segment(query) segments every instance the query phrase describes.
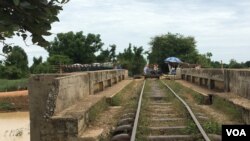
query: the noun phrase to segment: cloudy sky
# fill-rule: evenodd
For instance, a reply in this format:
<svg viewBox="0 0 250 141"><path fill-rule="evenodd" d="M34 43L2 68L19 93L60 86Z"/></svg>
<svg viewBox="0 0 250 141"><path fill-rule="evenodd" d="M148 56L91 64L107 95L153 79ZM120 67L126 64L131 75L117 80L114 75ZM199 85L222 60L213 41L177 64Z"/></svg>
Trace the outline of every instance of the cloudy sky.
<svg viewBox="0 0 250 141"><path fill-rule="evenodd" d="M110 44L116 44L118 48L118 52L127 47L129 43L138 46L143 46L145 50L149 49L149 44L151 37L158 35L165 34L169 32L174 33L179 33L185 36L194 36L197 42L197 48L200 53L212 52L212 60L222 61L227 63L233 58L240 62L244 62L250 59L249 55L250 47L250 0L174 0L70 0L70 2L65 5L59 16L60 22L54 23L52 26L52 33L56 34L56 33L72 31L83 31L85 34L90 33L100 34L106 48ZM46 52L42 48L31 46L25 48L30 60L32 60L33 56L48 56ZM18 44L22 44L21 39L13 39ZM56 36L52 36L46 39L51 40Z"/></svg>

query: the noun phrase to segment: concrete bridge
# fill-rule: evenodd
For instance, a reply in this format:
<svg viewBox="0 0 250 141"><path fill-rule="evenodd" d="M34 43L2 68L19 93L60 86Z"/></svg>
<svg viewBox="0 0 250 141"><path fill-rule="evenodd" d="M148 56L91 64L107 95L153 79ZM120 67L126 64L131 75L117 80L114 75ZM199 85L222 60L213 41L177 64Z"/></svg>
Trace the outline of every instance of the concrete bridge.
<svg viewBox="0 0 250 141"><path fill-rule="evenodd" d="M246 124L250 124L250 70L248 69L182 69L180 74L182 79L197 85L201 87L202 88L206 88L210 90L209 93L205 93L205 95L209 95L213 97L217 97L229 102L236 106L234 107L241 112L241 116Z"/></svg>
<svg viewBox="0 0 250 141"><path fill-rule="evenodd" d="M128 74L127 70L121 70L116 70L94 71L81 73L61 74L36 75L30 78L29 83L29 92L30 126L30 131L31 141L80 141L84 140L84 137L81 137L81 132L83 132L91 118L91 108L97 105L101 105L106 102L106 97L111 96L113 92L106 94L100 94L101 91L118 83L127 78ZM102 108L101 106L97 108Z"/></svg>
<svg viewBox="0 0 250 141"><path fill-rule="evenodd" d="M181 72L181 77L182 79L208 88L209 89L214 89L218 91L230 92L245 98L250 99L250 70L230 69L182 69Z"/></svg>
<svg viewBox="0 0 250 141"><path fill-rule="evenodd" d="M109 91L103 92L110 87L115 87L119 85L124 86L128 84L127 80L128 74L127 70L121 70L114 70L96 71L79 73L59 74L37 75L30 78L29 83L29 95L30 117L30 129L31 141L50 141L54 140L61 141L82 141L86 139L82 133L86 128L93 115L91 115L91 110L96 106L100 109L102 108L102 104L107 102L107 98L118 92L120 90L114 91ZM240 109L245 122L249 124L250 122L250 70L232 70L210 69L182 69L180 73L180 78L197 86L212 90L204 95L212 95L215 97L220 97L236 105L236 107ZM236 97L239 101L235 101Z"/></svg>

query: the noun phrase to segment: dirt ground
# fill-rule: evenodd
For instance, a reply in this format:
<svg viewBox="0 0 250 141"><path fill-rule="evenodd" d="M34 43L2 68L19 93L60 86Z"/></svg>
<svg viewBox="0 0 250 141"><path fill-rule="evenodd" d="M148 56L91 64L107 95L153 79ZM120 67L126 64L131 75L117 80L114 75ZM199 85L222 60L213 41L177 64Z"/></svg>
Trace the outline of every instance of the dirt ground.
<svg viewBox="0 0 250 141"><path fill-rule="evenodd" d="M6 92L0 92L0 103L4 103L9 105L8 108L0 108L0 112L5 112L18 111L16 110L21 111L28 111L28 101L29 103L28 96L28 90L24 90L20 91Z"/></svg>
<svg viewBox="0 0 250 141"><path fill-rule="evenodd" d="M224 114L220 111L216 109L215 109L209 105L200 105L196 104L195 100L194 99L189 92L186 96L190 104L197 109L200 109L198 110L203 112L201 113L205 113L211 117L216 121L222 124L235 124L236 121L232 121L228 116ZM193 90L204 94L209 93L217 93L214 91L210 90L196 86L184 81L177 81L177 82L185 87L189 88Z"/></svg>
<svg viewBox="0 0 250 141"><path fill-rule="evenodd" d="M23 96L27 96L28 94L28 90L21 90L23 91L19 91L5 92L0 92L0 98L7 97L12 97Z"/></svg>

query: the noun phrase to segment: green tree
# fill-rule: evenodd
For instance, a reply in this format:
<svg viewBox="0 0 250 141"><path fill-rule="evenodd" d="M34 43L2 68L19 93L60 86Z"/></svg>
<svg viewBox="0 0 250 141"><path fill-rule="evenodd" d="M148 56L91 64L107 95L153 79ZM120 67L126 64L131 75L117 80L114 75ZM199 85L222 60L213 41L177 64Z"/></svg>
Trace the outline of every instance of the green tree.
<svg viewBox="0 0 250 141"><path fill-rule="evenodd" d="M33 73L34 73L35 68L39 65L43 63L42 62L43 58L40 56L39 58L33 57L33 63L31 67L30 68L30 72Z"/></svg>
<svg viewBox="0 0 250 141"><path fill-rule="evenodd" d="M71 60L72 58L73 63L84 63L82 64L89 63L94 63L96 58L95 53L100 50L103 45L102 41L101 43L100 35L91 34L91 33L86 36L82 34L84 33L81 31L82 32L72 33L74 32L62 33L57 34L57 36L54 40L46 49L49 53L50 57L52 55L61 55L68 56Z"/></svg>
<svg viewBox="0 0 250 141"><path fill-rule="evenodd" d="M198 59L198 53L196 49L196 42L194 38L189 36L187 37L182 36L184 35L176 34L169 33L167 34L153 37L150 43L149 43L151 46L150 50L148 54L149 63L151 64L155 64L155 63L159 64L160 70L161 68L164 72L168 71L168 68L164 62L164 59L168 57L174 56L179 58L184 62L193 63L197 63Z"/></svg>
<svg viewBox="0 0 250 141"><path fill-rule="evenodd" d="M116 53L116 46L117 45L114 44L110 45L111 50L110 48L110 55L109 53L110 60L111 62L115 62L116 60L116 56L117 58Z"/></svg>
<svg viewBox="0 0 250 141"><path fill-rule="evenodd" d="M201 65L201 67L206 68L211 68L212 67L211 58L212 54L213 53L209 52L205 54L200 54L196 55L198 56L198 59L196 63Z"/></svg>
<svg viewBox="0 0 250 141"><path fill-rule="evenodd" d="M47 62L51 65L59 65L68 64L72 63L72 61L68 56L60 55L51 55L47 60Z"/></svg>
<svg viewBox="0 0 250 141"><path fill-rule="evenodd" d="M0 40L4 45L5 46L10 46L4 43L4 42L6 38L10 38L15 35L22 37L23 40L26 40L28 31L30 33L31 33L32 42L37 44L41 46L47 46L48 44L49 43L45 40L43 36L47 36L52 34L48 31L51 29L51 24L56 21L60 21L59 20L57 16L60 10L62 10L62 4L66 3L70 0L1 0L0 3Z"/></svg>
<svg viewBox="0 0 250 141"><path fill-rule="evenodd" d="M113 45L108 46L112 49L108 49L108 48L105 50L101 49L101 51L99 55L97 56L96 61L100 63L107 62L115 62L116 58L116 51L115 53L116 49L116 45L113 44Z"/></svg>
<svg viewBox="0 0 250 141"><path fill-rule="evenodd" d="M145 58L143 56L143 49L142 45L141 47L135 47L134 45L133 50L134 54L133 61L132 70L133 74L141 74L143 71L144 65L145 67L146 62Z"/></svg>
<svg viewBox="0 0 250 141"><path fill-rule="evenodd" d="M17 66L7 66L9 67L5 67L4 72L4 78L11 79L19 79L25 77L26 77L26 73L25 75L24 73L21 69L16 67Z"/></svg>
<svg viewBox="0 0 250 141"><path fill-rule="evenodd" d="M220 62L218 61L211 61L211 64L213 68L221 68L222 67ZM224 66L224 65L223 64L223 66Z"/></svg>
<svg viewBox="0 0 250 141"><path fill-rule="evenodd" d="M46 62L43 63L42 61L42 57L36 58L34 56L33 60L33 64L30 68L31 73L35 74L44 73L54 73L58 71L57 68L58 66L57 65L69 64L73 62L72 61L69 57L61 55L53 55L49 57L48 57Z"/></svg>
<svg viewBox="0 0 250 141"><path fill-rule="evenodd" d="M119 53L117 57L117 62L122 65L122 68L127 69L128 69L129 73L129 75L133 75L140 74L143 72L143 67L145 66L146 62L145 58L143 56L143 47L139 47L133 46L133 48L132 49L132 44L130 43L128 48L124 49L124 51L123 53Z"/></svg>
<svg viewBox="0 0 250 141"><path fill-rule="evenodd" d="M35 67L34 68L32 73L34 74L49 73L55 73L55 71L53 67L47 62L43 62L45 63L42 63L38 65Z"/></svg>
<svg viewBox="0 0 250 141"><path fill-rule="evenodd" d="M7 69L6 73L7 72L8 72L7 77L9 76L11 79L15 79L23 77L27 77L28 73L29 73L28 64L28 60L27 55L24 50L20 47L18 46L14 46L11 52L7 57L5 61L5 66ZM15 74L11 75L12 73L17 73Z"/></svg>
<svg viewBox="0 0 250 141"><path fill-rule="evenodd" d="M0 61L0 78L4 78L5 66L4 66L2 61Z"/></svg>
<svg viewBox="0 0 250 141"><path fill-rule="evenodd" d="M235 59L231 59L229 63L229 68L244 68L244 63L238 63Z"/></svg>
<svg viewBox="0 0 250 141"><path fill-rule="evenodd" d="M250 61L246 61L245 64L245 65L248 69L250 66Z"/></svg>

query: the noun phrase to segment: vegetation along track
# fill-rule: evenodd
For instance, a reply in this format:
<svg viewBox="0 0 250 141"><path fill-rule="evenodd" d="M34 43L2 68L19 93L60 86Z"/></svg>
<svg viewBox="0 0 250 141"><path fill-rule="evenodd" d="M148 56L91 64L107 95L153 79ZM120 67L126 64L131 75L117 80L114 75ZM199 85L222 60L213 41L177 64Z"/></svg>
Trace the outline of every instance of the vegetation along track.
<svg viewBox="0 0 250 141"><path fill-rule="evenodd" d="M144 85L142 88L141 94L139 99L138 106L135 118L131 135L130 141L147 141L145 140L152 141L169 141L202 140L210 141L209 137L203 129L199 122L196 118L192 111L185 101L180 98L168 85L163 82L159 80L152 79L144 80Z"/></svg>

